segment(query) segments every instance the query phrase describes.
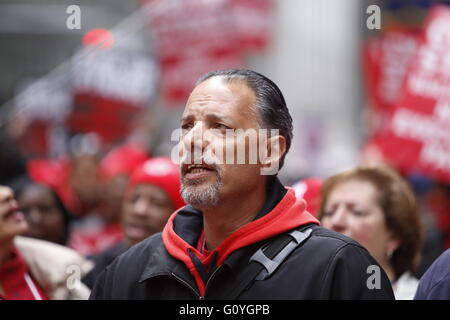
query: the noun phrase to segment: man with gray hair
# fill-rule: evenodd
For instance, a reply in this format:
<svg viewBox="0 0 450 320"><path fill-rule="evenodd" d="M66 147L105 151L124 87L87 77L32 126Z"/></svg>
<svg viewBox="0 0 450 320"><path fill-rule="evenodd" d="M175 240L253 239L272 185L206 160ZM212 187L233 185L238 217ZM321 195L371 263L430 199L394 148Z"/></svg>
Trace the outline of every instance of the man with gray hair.
<svg viewBox="0 0 450 320"><path fill-rule="evenodd" d="M283 186L276 176L290 147L292 138L292 120L280 89L270 80L258 73L248 70L223 70L210 73L200 78L188 99L181 121L181 134L179 148L182 198L189 204L172 214L162 233L150 237L130 249L117 259L99 277L91 295L91 299L393 299L392 289L386 274L378 268L378 274L367 273L378 264L363 247L346 237L318 226L318 221L307 212L305 201L296 199L294 190Z"/></svg>

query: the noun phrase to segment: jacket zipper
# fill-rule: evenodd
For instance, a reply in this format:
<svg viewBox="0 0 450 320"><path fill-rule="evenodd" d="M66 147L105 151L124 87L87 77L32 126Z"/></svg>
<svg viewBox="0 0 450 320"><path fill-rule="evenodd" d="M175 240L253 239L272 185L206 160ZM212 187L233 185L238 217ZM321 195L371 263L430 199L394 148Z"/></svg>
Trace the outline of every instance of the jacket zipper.
<svg viewBox="0 0 450 320"><path fill-rule="evenodd" d="M198 299L199 300L205 300L205 297L200 295L197 290L193 287L186 281L172 272L171 275L179 282L190 289L195 295ZM220 267L215 270L214 271L209 278L205 286L205 293L206 293L208 286L208 285L211 281L211 280L214 276L222 267L221 265Z"/></svg>
<svg viewBox="0 0 450 320"><path fill-rule="evenodd" d="M198 299L199 300L204 300L205 298L205 297L200 295L194 287L193 287L186 281L172 272L171 275L179 282L190 289L195 295Z"/></svg>
<svg viewBox="0 0 450 320"><path fill-rule="evenodd" d="M211 278L212 280L214 276L217 272L219 270L223 267L221 266L220 266L215 270L214 270L210 277L208 279L206 284L205 285L205 296L207 291L208 285L211 281Z"/></svg>

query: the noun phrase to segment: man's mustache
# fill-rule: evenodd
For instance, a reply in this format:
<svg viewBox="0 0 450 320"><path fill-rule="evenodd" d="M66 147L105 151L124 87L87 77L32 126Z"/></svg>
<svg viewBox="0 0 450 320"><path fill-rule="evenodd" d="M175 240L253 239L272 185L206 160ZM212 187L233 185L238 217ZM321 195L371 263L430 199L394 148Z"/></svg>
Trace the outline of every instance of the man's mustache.
<svg viewBox="0 0 450 320"><path fill-rule="evenodd" d="M213 157L205 157L204 153L199 155L200 156L195 157L196 154L187 152L188 153L184 153L180 160L180 165L184 167L184 166L189 165L204 165L209 168L216 170L218 170L218 167L219 161Z"/></svg>

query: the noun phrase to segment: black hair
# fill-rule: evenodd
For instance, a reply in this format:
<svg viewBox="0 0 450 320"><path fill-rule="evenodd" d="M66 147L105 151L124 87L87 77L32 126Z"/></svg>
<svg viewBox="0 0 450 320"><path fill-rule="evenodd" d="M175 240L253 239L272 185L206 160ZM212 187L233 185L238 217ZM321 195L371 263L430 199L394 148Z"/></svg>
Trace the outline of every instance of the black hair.
<svg viewBox="0 0 450 320"><path fill-rule="evenodd" d="M293 131L292 118L287 107L285 100L281 91L275 83L266 77L254 71L246 69L228 69L209 72L197 80L196 86L210 78L218 76L229 82L237 80L241 80L245 82L254 93L256 100L255 107L262 121L261 126L267 129L278 129L280 133L286 140L286 151L280 160L279 168L281 169L284 163L284 159L290 148L293 135Z"/></svg>

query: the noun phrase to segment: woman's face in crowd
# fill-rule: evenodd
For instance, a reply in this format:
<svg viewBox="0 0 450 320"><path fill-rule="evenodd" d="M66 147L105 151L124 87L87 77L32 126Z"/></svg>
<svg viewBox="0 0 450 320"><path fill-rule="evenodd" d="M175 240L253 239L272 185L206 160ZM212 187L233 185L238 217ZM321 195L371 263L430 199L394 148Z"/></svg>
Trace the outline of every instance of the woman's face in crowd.
<svg viewBox="0 0 450 320"><path fill-rule="evenodd" d="M139 184L126 194L123 211L123 229L125 237L130 244L134 244L143 240L153 234L161 231L165 225L170 214L174 212L174 208L170 200L165 191L158 187L148 184Z"/></svg>
<svg viewBox="0 0 450 320"><path fill-rule="evenodd" d="M322 226L343 234L355 240L365 247L380 264L388 262L388 252L392 253L397 248L397 242L392 236L386 226L384 213L377 201L377 191L373 184L369 182L361 180L351 180L338 184L330 193L324 207L324 212L322 218Z"/></svg>
<svg viewBox="0 0 450 320"><path fill-rule="evenodd" d="M64 229L63 213L58 206L55 199L49 190L44 187L37 185L28 185L18 198L19 205L26 218L29 225L29 229L26 235L31 237L45 240L57 243L60 243L63 237Z"/></svg>
<svg viewBox="0 0 450 320"><path fill-rule="evenodd" d="M15 236L23 234L27 230L28 226L23 214L19 211L19 207L17 202L14 198L14 194L12 190L8 187L0 186L0 246L7 242L11 241Z"/></svg>

